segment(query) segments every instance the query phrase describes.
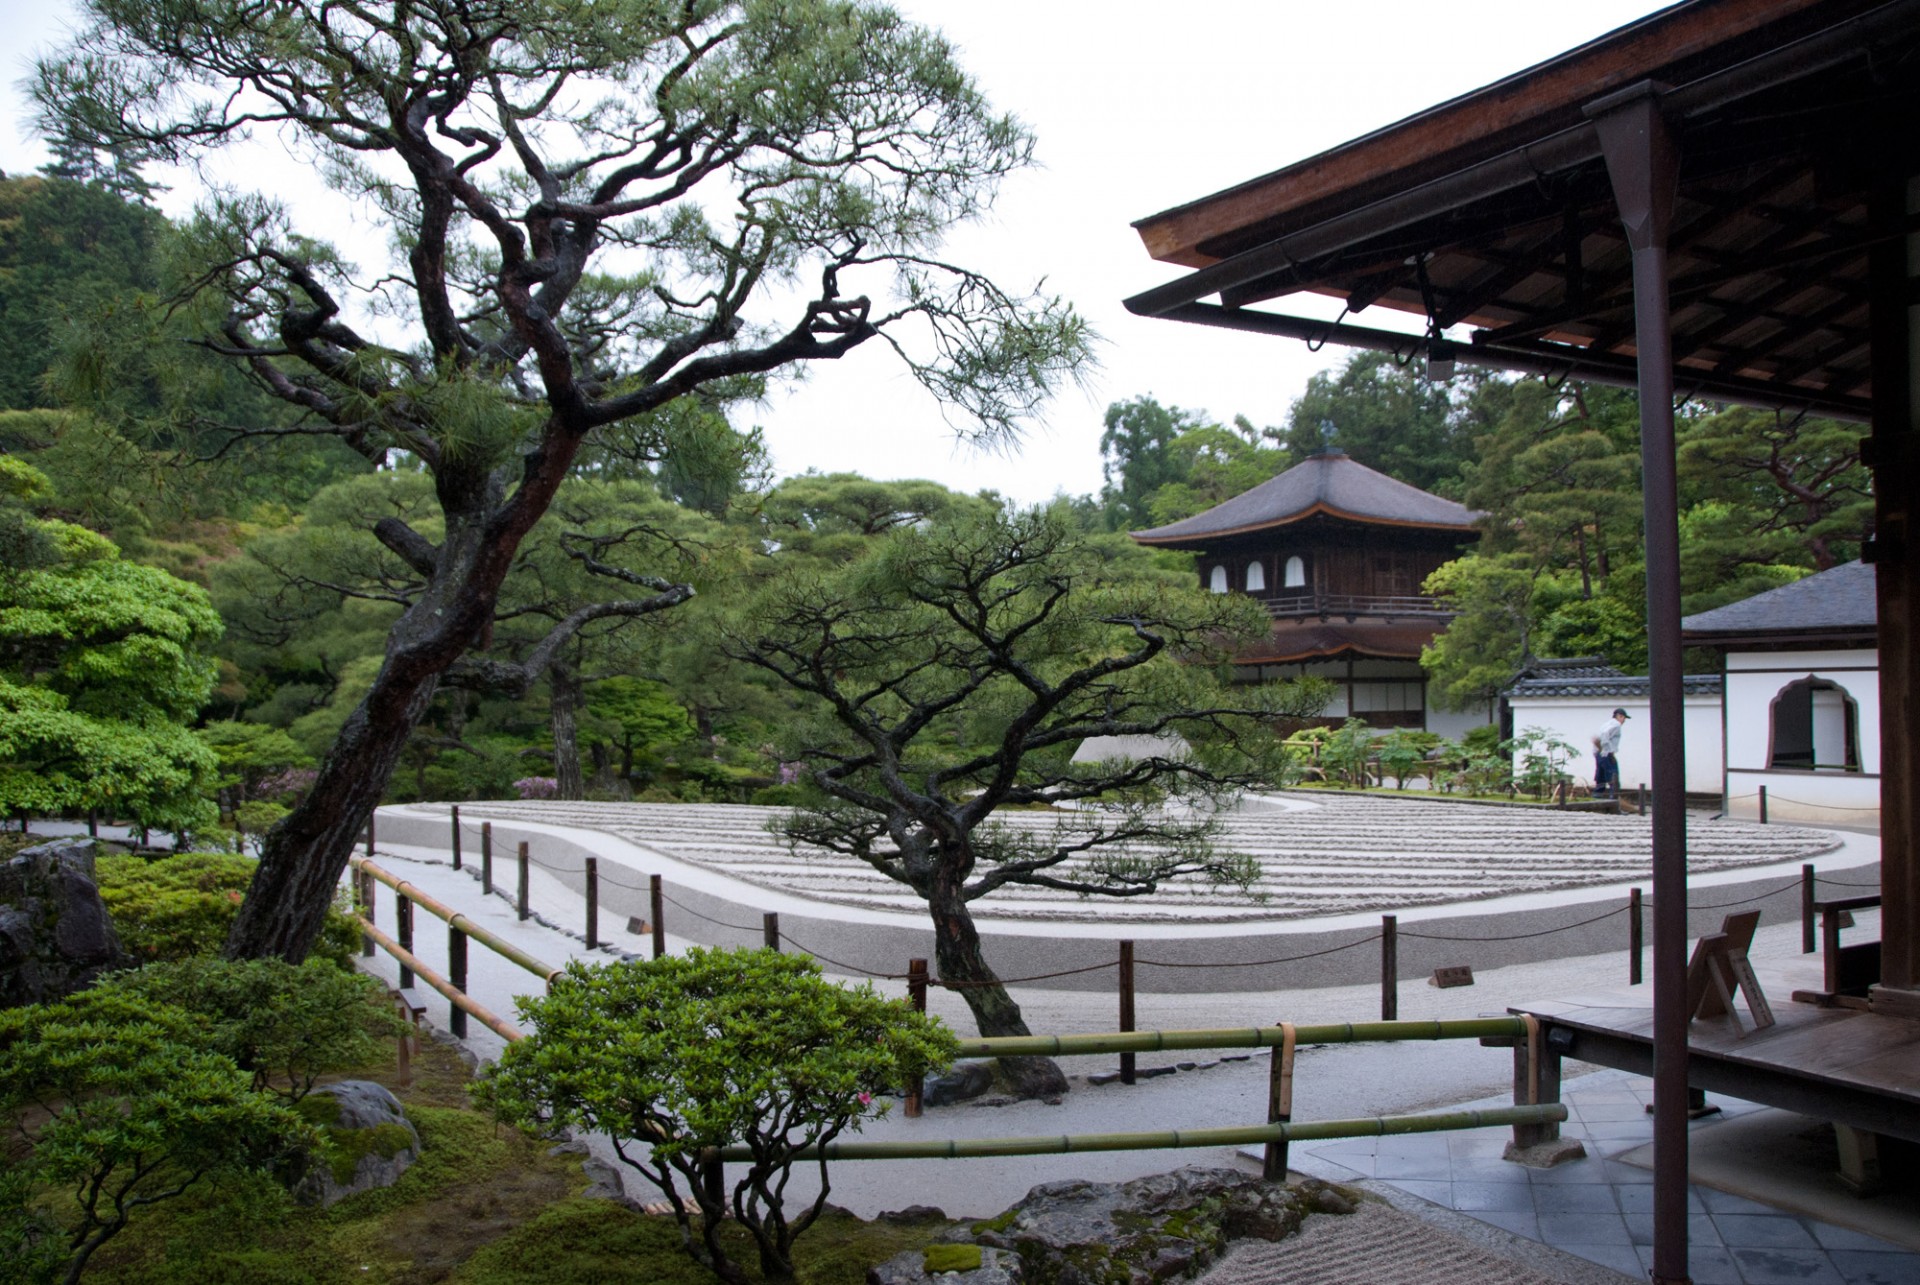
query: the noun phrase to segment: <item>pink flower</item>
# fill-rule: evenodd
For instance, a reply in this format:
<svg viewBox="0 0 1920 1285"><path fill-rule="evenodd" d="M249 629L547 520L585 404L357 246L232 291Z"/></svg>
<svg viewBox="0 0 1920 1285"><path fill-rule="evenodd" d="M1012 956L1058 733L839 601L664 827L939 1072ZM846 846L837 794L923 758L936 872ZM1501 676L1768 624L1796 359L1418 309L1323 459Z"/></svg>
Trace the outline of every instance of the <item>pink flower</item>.
<svg viewBox="0 0 1920 1285"><path fill-rule="evenodd" d="M866 1092L862 1092L857 1095L859 1103L864 1107L871 1104L872 1099L872 1095Z"/></svg>

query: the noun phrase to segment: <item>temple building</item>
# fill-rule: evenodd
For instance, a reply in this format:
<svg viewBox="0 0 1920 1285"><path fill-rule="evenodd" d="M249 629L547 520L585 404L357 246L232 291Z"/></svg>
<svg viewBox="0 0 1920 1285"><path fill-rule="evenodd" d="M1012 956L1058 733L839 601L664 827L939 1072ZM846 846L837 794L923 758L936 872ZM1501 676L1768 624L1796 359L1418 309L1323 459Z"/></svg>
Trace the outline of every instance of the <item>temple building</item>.
<svg viewBox="0 0 1920 1285"><path fill-rule="evenodd" d="M1239 592L1260 600L1274 618L1267 640L1235 657L1248 681L1315 675L1331 679L1339 690L1323 716L1334 723L1356 716L1376 727L1411 727L1456 737L1491 719L1489 711L1445 712L1429 708L1419 653L1452 618L1436 600L1421 593L1426 577L1478 537L1472 510L1365 467L1337 449L1327 449L1242 494L1182 521L1130 534L1142 545L1194 552L1202 585L1216 592Z"/></svg>

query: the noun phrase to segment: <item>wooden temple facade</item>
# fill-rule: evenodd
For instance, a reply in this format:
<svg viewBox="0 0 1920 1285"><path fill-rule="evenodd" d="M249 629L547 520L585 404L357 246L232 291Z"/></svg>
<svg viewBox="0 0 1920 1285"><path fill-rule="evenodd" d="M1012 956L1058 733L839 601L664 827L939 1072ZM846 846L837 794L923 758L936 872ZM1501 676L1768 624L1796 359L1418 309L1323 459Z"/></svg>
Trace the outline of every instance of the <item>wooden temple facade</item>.
<svg viewBox="0 0 1920 1285"><path fill-rule="evenodd" d="M1334 682L1337 693L1322 719L1335 724L1355 716L1375 727L1411 727L1456 736L1488 716L1447 714L1429 708L1419 654L1452 617L1422 590L1426 577L1479 536L1472 511L1368 468L1337 449L1327 449L1227 502L1181 521L1131 534L1142 545L1193 552L1201 585L1216 593L1241 592L1263 603L1274 620L1267 638L1237 655L1236 664L1248 681L1317 675Z"/></svg>
<svg viewBox="0 0 1920 1285"><path fill-rule="evenodd" d="M1881 719L1881 951L1866 1009L1846 1020L1850 1045L1885 1047L1877 1081L1822 1059L1831 1042L1751 1044L1779 1081L1805 1091L1802 1108L1848 1089L1873 1095L1920 1079L1907 1036L1920 1016L1920 488L1920 0L1685 0L1555 58L1322 153L1137 222L1147 252L1181 274L1126 301L1135 314L1424 357L1436 378L1463 364L1631 386L1639 391L1648 579L1654 866L1654 964L1650 1020L1619 1039L1647 1056L1655 1084L1654 1281L1688 1281L1686 1181L1688 1082L1719 1062L1690 1052L1682 662L1673 412L1675 397L1739 403L1864 423L1876 490L1875 570ZM1598 1028L1564 1024L1574 1057L1603 1047ZM1373 327L1348 320L1378 307L1414 323ZM1282 301L1314 295L1341 305L1305 316ZM1743 1065L1739 1083L1757 1097L1774 1081ZM1471 39L1472 13L1452 13L1454 38ZM1920 1136L1911 1105L1885 1117Z"/></svg>

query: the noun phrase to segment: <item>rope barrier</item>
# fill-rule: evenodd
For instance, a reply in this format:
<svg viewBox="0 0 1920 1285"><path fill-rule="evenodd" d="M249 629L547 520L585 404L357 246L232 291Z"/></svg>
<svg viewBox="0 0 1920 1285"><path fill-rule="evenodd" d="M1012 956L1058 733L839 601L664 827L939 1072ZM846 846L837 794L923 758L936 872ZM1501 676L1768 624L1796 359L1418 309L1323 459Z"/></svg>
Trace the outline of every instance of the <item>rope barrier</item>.
<svg viewBox="0 0 1920 1285"><path fill-rule="evenodd" d="M1480 936L1426 934L1404 929L1398 931L1398 936L1427 940L1464 942L1496 942L1521 940L1550 935L1557 932L1568 931L1590 925L1618 915L1628 913L1630 907L1620 907L1588 919L1535 932L1515 934L1494 937Z"/></svg>
<svg viewBox="0 0 1920 1285"><path fill-rule="evenodd" d="M1256 961L1233 961L1228 963L1159 961L1146 959L1135 959L1136 966L1150 966L1168 968L1210 968L1229 967L1252 968L1294 962L1326 956L1381 940L1382 934L1376 933L1342 945L1303 954Z"/></svg>
<svg viewBox="0 0 1920 1285"><path fill-rule="evenodd" d="M1689 903L1689 911L1711 910L1750 904L1780 895L1782 893L1800 888L1802 882L1799 876L1795 876L1785 883L1769 891L1738 900L1713 903Z"/></svg>
<svg viewBox="0 0 1920 1285"><path fill-rule="evenodd" d="M739 932L758 933L763 932L763 925L739 925L713 918L679 902L663 892L662 900L704 921Z"/></svg>

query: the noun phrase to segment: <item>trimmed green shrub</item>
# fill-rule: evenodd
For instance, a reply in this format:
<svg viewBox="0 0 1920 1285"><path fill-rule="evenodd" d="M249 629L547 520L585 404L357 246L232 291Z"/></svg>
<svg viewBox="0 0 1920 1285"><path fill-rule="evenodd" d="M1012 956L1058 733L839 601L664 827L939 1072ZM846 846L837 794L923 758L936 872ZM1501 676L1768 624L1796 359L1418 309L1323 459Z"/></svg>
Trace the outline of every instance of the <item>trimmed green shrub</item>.
<svg viewBox="0 0 1920 1285"><path fill-rule="evenodd" d="M219 955L257 865L253 858L229 853L185 853L152 860L137 856L107 855L95 861L100 893L123 943L134 958L143 962ZM347 911L344 891L329 916L314 954L346 967L359 944L359 933Z"/></svg>
<svg viewBox="0 0 1920 1285"><path fill-rule="evenodd" d="M144 1208L215 1180L267 1172L312 1142L312 1131L275 1098L252 1091L248 1075L220 1054L195 1047L200 1022L184 1011L115 988L98 987L58 1003L0 1011L0 1115L22 1145L1 1184L0 1239L18 1242L31 1279L77 1281L90 1257Z"/></svg>
<svg viewBox="0 0 1920 1285"><path fill-rule="evenodd" d="M296 966L277 959L233 961L208 957L159 962L106 980L100 986L182 1009L196 1017L202 1046L227 1057L252 1077L252 1087L297 1101L309 1093L318 1077L370 1062L387 1051L384 1043L406 1029L375 978L314 958Z"/></svg>
<svg viewBox="0 0 1920 1285"><path fill-rule="evenodd" d="M590 967L574 962L546 995L517 1001L528 1037L509 1047L477 1092L501 1119L528 1125L574 1126L611 1135L620 1159L658 1187L673 1205L687 1252L727 1282L747 1281L719 1235L727 1213L752 1234L766 1280L793 1279L792 1245L825 1208L829 1187L823 1163L819 1195L797 1216L788 1218L782 1202L790 1170L802 1148L824 1144L886 1109L880 1097L926 1071L949 1064L957 1045L950 1031L902 1001L828 982L810 958L761 950L694 950L683 956ZM704 1150L744 1142L754 1155L726 1202L714 1199L702 1182ZM701 1211L698 1230L681 1201L681 1183Z"/></svg>

